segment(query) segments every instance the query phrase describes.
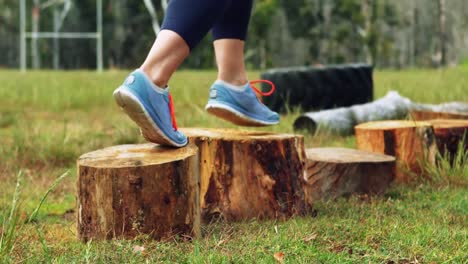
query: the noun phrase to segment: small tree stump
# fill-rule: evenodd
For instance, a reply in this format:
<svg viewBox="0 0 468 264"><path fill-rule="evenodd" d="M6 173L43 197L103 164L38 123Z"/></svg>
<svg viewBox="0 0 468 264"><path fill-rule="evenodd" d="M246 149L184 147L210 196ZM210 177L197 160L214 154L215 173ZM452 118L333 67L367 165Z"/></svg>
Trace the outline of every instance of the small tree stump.
<svg viewBox="0 0 468 264"><path fill-rule="evenodd" d="M457 119L468 120L468 113L462 113L442 112L422 111L411 111L410 113L410 117L415 120L418 121L424 121L436 119Z"/></svg>
<svg viewBox="0 0 468 264"><path fill-rule="evenodd" d="M427 122L403 121L378 121L361 124L355 127L356 138L358 149L395 156L397 161L396 180L399 182L406 182L415 174L419 174L423 171L424 163L427 162L434 165L435 159L436 147L433 126Z"/></svg>
<svg viewBox="0 0 468 264"><path fill-rule="evenodd" d="M455 154L456 154L460 143L464 140L463 145L464 150L467 151L468 149L468 120L442 119L436 119L426 121L433 125L437 143L437 146L440 153L448 155L448 156L452 163Z"/></svg>
<svg viewBox="0 0 468 264"><path fill-rule="evenodd" d="M143 144L139 145L124 145L107 148L85 154L78 159L78 195L77 200L78 210L78 237L85 241L92 239L133 238L140 234L146 234L156 239L166 238L178 234L194 237L200 234L200 228L198 151L197 147L192 145L179 149L167 148L152 144Z"/></svg>
<svg viewBox="0 0 468 264"><path fill-rule="evenodd" d="M306 166L306 183L304 188L307 201L311 204L320 199L331 199L356 193L367 194L383 194L395 177L395 158L387 155L358 150L342 148L312 148L306 150L307 159Z"/></svg>
<svg viewBox="0 0 468 264"><path fill-rule="evenodd" d="M196 144L199 148L200 154L200 177L201 187L200 192L201 198L202 218L208 221L215 217L221 217L227 221L234 221L255 218L287 218L292 216L305 214L307 209L302 188L305 159L303 143L303 137L299 135L219 129L182 129L192 143Z"/></svg>

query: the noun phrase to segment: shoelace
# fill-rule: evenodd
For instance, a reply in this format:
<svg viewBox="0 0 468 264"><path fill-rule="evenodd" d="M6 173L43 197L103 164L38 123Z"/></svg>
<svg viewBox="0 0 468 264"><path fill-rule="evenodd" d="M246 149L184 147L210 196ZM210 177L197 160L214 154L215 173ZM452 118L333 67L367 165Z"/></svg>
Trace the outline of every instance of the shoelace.
<svg viewBox="0 0 468 264"><path fill-rule="evenodd" d="M172 125L174 130L177 131L178 129L176 121L174 108L173 99L171 94L168 94L169 102L169 108L171 117Z"/></svg>
<svg viewBox="0 0 468 264"><path fill-rule="evenodd" d="M275 86L273 82L266 80L254 80L249 82L250 86L254 89L254 91L263 96L269 96L273 94L275 90ZM271 90L267 92L263 92L254 85L257 83L265 83L270 85L271 86Z"/></svg>

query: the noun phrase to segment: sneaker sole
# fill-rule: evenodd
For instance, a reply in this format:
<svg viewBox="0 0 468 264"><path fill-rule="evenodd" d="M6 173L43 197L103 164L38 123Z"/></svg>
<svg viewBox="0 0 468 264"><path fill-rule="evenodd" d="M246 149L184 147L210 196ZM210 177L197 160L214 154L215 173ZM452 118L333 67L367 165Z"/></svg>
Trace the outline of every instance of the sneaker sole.
<svg viewBox="0 0 468 264"><path fill-rule="evenodd" d="M169 139L155 123L147 112L144 107L134 95L124 90L120 87L114 91L113 95L116 102L127 115L140 127L140 131L143 137L150 142L177 147L182 147L188 144L179 144Z"/></svg>
<svg viewBox="0 0 468 264"><path fill-rule="evenodd" d="M223 104L210 103L206 105L205 110L209 113L220 118L233 123L237 125L244 126L258 127L265 126L275 125L279 123L279 121L274 122L270 122L262 121L255 119L249 117L236 110L235 109Z"/></svg>

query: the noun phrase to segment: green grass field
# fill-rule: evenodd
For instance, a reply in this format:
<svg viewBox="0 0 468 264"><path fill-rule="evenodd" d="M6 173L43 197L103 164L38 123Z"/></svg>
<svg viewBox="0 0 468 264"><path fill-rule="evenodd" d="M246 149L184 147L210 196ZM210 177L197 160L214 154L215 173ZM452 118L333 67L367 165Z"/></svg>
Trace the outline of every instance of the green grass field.
<svg viewBox="0 0 468 264"><path fill-rule="evenodd" d="M268 221L252 221L232 224L214 223L203 228L204 237L196 241L186 242L176 238L166 242L155 242L144 237L129 241L92 242L85 244L77 241L74 214L75 206L76 158L82 154L96 149L118 144L144 142L135 126L116 106L111 96L113 89L118 86L126 75L125 71L112 71L101 74L86 71L64 72L30 72L23 74L16 71L0 70L0 233L0 263L18 262L29 263L142 263L166 262L191 263L275 263L274 253L284 252L284 263L468 263L468 169L459 168L461 180L454 184L449 181L418 181L406 186L394 186L382 197L356 197L316 203L316 215L282 222ZM395 90L417 102L436 103L451 101L468 101L468 67L444 70L375 71L375 98L381 97L389 90ZM182 127L234 127L210 116L204 110L209 86L216 76L214 71L180 71L171 82L178 124ZM339 146L354 147L354 137L341 137L322 134L305 136L306 146ZM299 113L295 112L282 117L281 124L264 130L279 132L292 132L292 123ZM55 180L67 170L69 174L53 189L32 221L27 221ZM19 195L14 199L17 174L20 174ZM144 252L133 252L136 245L145 247ZM250 78L257 78L259 72L250 72ZM468 167L466 160L458 166Z"/></svg>

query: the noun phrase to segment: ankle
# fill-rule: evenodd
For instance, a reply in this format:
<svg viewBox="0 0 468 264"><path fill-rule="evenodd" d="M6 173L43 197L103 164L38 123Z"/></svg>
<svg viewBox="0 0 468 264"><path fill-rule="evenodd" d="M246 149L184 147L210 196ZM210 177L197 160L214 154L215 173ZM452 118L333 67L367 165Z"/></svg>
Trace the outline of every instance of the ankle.
<svg viewBox="0 0 468 264"><path fill-rule="evenodd" d="M241 74L237 75L227 74L219 73L217 79L227 83L230 84L238 86L244 85L248 82L245 74Z"/></svg>
<svg viewBox="0 0 468 264"><path fill-rule="evenodd" d="M236 86L243 86L247 83L247 79L237 79L221 78L219 76L217 80L219 80L228 84Z"/></svg>
<svg viewBox="0 0 468 264"><path fill-rule="evenodd" d="M218 79L213 83L219 85L220 85L224 87L228 88L232 90L240 91L244 91L246 87L246 83L239 85L232 84L227 82L223 80Z"/></svg>
<svg viewBox="0 0 468 264"><path fill-rule="evenodd" d="M168 87L167 86L169 79L170 78L165 77L161 72L153 68L147 67L144 65L143 64L140 68L155 85L162 88Z"/></svg>

